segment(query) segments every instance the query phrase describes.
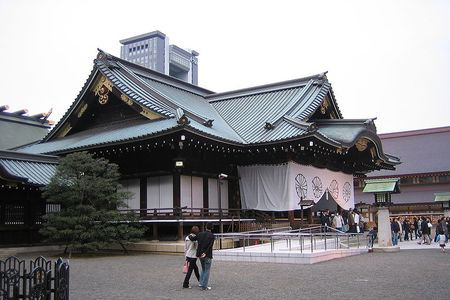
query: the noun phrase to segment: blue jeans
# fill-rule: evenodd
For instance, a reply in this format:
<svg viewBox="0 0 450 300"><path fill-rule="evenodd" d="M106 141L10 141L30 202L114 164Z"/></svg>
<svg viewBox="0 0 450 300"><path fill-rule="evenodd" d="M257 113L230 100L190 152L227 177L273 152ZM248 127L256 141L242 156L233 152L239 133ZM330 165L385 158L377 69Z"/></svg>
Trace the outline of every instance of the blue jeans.
<svg viewBox="0 0 450 300"><path fill-rule="evenodd" d="M398 243L398 233L392 232L392 242L393 246L396 246Z"/></svg>
<svg viewBox="0 0 450 300"><path fill-rule="evenodd" d="M212 263L212 259L207 257L203 258L200 258L201 268L202 266L202 271L200 275L200 282L199 280L200 286L201 288L205 289L208 287L208 283L209 279L211 265Z"/></svg>

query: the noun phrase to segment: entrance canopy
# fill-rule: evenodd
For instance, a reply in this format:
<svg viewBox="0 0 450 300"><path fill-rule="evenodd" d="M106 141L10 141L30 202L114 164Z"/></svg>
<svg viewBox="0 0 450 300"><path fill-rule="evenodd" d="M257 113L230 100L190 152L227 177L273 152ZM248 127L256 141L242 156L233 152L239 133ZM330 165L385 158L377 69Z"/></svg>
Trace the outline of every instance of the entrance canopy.
<svg viewBox="0 0 450 300"><path fill-rule="evenodd" d="M242 208L269 211L283 211L296 210L300 209L299 202L302 200L312 200L316 203L323 197L326 192L335 200L338 205L344 209L354 208L353 175L317 168L310 166L302 165L292 162L283 164L277 165L264 165L238 166L238 171L240 179L240 188Z"/></svg>
<svg viewBox="0 0 450 300"><path fill-rule="evenodd" d="M377 179L365 180L366 185L365 186L363 190L364 193L378 193L385 192L394 193L398 193L400 192L399 183L399 178L386 178L382 179Z"/></svg>
<svg viewBox="0 0 450 300"><path fill-rule="evenodd" d="M450 192L444 192L442 193L437 193L433 194L435 195L435 201L438 202L443 202L450 201Z"/></svg>

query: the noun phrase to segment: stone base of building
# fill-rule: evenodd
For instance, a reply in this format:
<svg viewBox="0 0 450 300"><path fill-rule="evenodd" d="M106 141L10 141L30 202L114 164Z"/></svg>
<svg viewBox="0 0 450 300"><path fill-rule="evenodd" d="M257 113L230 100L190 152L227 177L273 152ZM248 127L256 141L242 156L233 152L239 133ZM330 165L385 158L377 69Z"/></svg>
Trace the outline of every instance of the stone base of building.
<svg viewBox="0 0 450 300"><path fill-rule="evenodd" d="M375 253L389 253L398 252L400 251L400 247L398 246L391 246L389 247L373 247L372 250Z"/></svg>
<svg viewBox="0 0 450 300"><path fill-rule="evenodd" d="M360 254L369 252L367 248L361 248L357 249L349 249L329 250L311 253L278 253L242 252L215 251L213 255L215 261L224 261L257 262L279 263L296 264L312 264L331 260Z"/></svg>

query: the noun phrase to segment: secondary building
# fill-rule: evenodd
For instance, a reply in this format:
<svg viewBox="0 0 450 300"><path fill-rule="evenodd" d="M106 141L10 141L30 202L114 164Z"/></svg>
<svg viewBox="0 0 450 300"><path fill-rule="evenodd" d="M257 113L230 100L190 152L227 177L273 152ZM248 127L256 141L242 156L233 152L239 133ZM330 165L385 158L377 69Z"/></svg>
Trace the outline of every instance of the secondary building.
<svg viewBox="0 0 450 300"><path fill-rule="evenodd" d="M400 178L401 193L392 196L393 205L389 208L393 216L426 216L436 219L444 214L443 203L434 199L440 194L450 192L450 126L445 127L391 133L379 134L385 151L396 153L400 157L402 164L396 167L396 170L379 170L368 174L368 178L391 178L396 177ZM366 213L373 202L373 195L361 193L364 185L364 179L355 179L355 200L358 206L362 207ZM372 212L376 211L375 207L370 207Z"/></svg>

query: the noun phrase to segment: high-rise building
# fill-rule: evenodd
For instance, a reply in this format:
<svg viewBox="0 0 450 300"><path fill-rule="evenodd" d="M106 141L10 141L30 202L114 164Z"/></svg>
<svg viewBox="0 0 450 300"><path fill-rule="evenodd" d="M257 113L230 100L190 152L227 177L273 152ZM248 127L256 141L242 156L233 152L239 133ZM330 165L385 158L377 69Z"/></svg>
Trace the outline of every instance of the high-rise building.
<svg viewBox="0 0 450 300"><path fill-rule="evenodd" d="M198 86L198 57L199 53L193 50L183 49L175 45L170 45L168 37L163 33L159 31L155 31L121 40L121 58L126 60L179 79Z"/></svg>

